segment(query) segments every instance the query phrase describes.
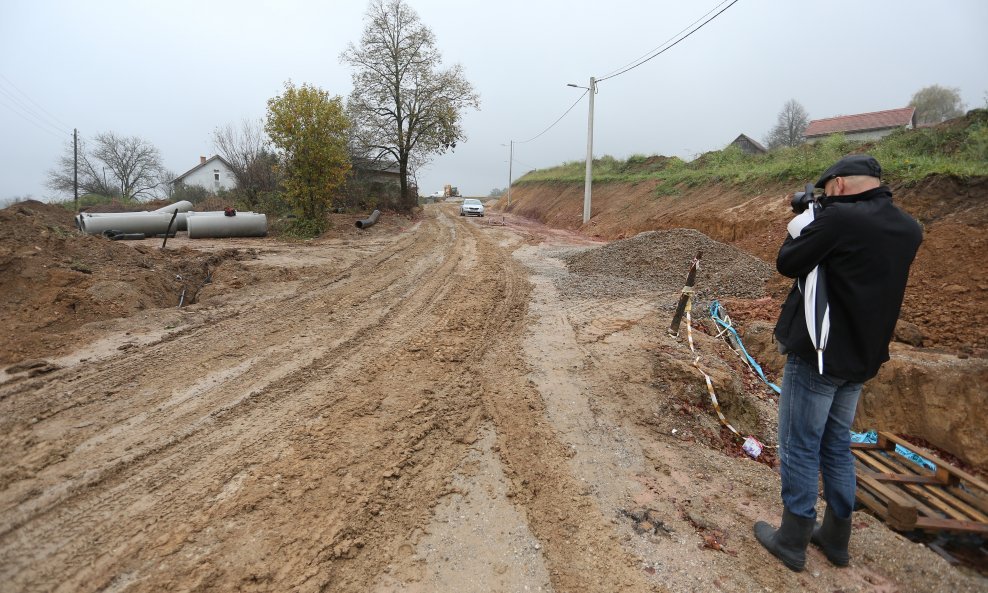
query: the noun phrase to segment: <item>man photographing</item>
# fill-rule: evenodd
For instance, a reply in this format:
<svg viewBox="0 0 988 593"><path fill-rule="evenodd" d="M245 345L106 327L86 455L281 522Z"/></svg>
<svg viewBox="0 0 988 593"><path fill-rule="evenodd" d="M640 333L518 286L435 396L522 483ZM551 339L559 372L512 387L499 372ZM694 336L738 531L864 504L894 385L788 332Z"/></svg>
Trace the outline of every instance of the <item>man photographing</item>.
<svg viewBox="0 0 988 593"><path fill-rule="evenodd" d="M846 567L856 486L854 461L850 449L850 432L863 382L875 376L883 363L889 359L888 348L902 304L909 269L923 237L917 222L893 204L891 190L880 183L881 167L873 157L864 154L844 157L825 171L814 186L824 191L807 224L784 240L776 261L779 273L797 279L784 304L774 332L780 348L787 356L779 404L778 439L781 476L781 493L784 509L780 528L774 529L765 521L754 524L756 539L791 570L802 571L805 565L805 552L810 541L819 546L833 565ZM818 267L824 273L830 331L823 354L819 355L804 312L805 278ZM822 472L826 507L822 524L816 525L818 477ZM822 374L817 359L822 360Z"/></svg>

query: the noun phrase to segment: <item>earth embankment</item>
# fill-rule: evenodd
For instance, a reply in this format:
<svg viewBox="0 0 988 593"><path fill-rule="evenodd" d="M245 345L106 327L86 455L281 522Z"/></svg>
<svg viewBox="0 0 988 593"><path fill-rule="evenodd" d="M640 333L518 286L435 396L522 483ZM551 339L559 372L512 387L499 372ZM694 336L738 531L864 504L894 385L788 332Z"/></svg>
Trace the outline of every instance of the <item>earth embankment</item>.
<svg viewBox="0 0 988 593"><path fill-rule="evenodd" d="M933 177L912 186L892 186L895 201L924 225L924 240L911 272L896 336L911 345L897 347L896 363L868 386L858 420L861 428L877 426L921 438L983 468L988 461L988 446L981 437L980 412L988 403L983 381L988 350L988 270L983 262L988 261L988 180ZM792 215L787 196L799 188L784 183L741 187L719 185L685 188L675 195L658 195L655 182L645 181L633 184L600 183L593 186L591 220L582 224L584 184L540 182L515 185L511 192L511 203L502 197L495 208L604 240L623 239L649 230L690 228L750 253L772 265ZM731 301L731 312L742 327L753 321L772 321L792 281L774 272L766 284L768 300L745 299ZM922 377L930 376L931 357L952 371L934 374L939 382L935 391ZM771 355L771 346L755 346L766 353L766 366L775 373L781 372L780 359ZM762 332L751 339L770 341L770 332ZM911 350L916 350L915 364L909 364ZM716 286L698 287L716 294ZM897 415L877 411L899 409Z"/></svg>

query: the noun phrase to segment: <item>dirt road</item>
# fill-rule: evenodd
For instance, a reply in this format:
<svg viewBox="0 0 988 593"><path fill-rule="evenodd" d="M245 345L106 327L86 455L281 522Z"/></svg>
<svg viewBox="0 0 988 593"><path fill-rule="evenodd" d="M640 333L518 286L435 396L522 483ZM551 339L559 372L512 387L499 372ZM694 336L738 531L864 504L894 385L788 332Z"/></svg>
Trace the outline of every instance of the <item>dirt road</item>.
<svg viewBox="0 0 988 593"><path fill-rule="evenodd" d="M758 591L977 591L986 581L955 569L863 514L856 520L852 569L836 571L812 551L807 572L796 576L771 560L749 533L752 521L776 517L778 478L770 467L711 447L704 413L683 408L699 385L683 342L665 335L664 302L674 302L674 294L595 295L565 290L567 269L558 256L587 242L525 225L492 226L487 219L461 219L448 207L431 207L420 222L397 233L311 246L268 243L253 267L291 272L283 280L251 284L234 294L203 296L201 304L182 310L158 310L132 318L84 349L55 361L62 369L36 378L4 375L0 384L0 590L7 591ZM771 399L753 403L752 423L771 416ZM712 357L716 343L698 338ZM730 365L720 362L714 372L730 374Z"/></svg>

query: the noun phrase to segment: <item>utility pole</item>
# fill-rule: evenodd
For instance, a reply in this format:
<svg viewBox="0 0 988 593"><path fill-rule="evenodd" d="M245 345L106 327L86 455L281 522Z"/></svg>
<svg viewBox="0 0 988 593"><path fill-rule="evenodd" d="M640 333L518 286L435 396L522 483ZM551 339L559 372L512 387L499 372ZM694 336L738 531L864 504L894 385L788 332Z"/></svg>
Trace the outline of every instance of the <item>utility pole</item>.
<svg viewBox="0 0 988 593"><path fill-rule="evenodd" d="M586 88L589 93L589 107L588 124L587 147L584 200L583 221L584 225L588 223L590 218L591 202L592 168L593 129L594 109L594 96L596 92L596 79L591 76L589 87L582 87L578 85L570 83L566 86L577 88Z"/></svg>
<svg viewBox="0 0 988 593"><path fill-rule="evenodd" d="M507 205L510 206L511 202L511 190L512 176L513 154L513 140L510 141L509 156L509 181L507 189Z"/></svg>
<svg viewBox="0 0 988 593"><path fill-rule="evenodd" d="M79 212L78 195L78 146L77 129L74 128L73 133L74 161L74 193L75 209L77 213Z"/></svg>
<svg viewBox="0 0 988 593"><path fill-rule="evenodd" d="M594 98L596 91L596 79L591 76L589 87L580 87L579 85L571 84L566 85L577 88L587 88L589 93L589 104L586 165L584 201L583 220L583 224L587 224L590 218L591 204L592 166L593 142Z"/></svg>

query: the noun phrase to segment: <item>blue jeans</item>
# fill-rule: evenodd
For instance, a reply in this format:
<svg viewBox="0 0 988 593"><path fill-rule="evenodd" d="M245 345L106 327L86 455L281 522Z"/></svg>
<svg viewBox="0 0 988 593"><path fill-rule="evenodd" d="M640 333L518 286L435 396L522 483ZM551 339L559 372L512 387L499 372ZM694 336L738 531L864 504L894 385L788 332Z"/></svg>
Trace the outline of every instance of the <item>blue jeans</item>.
<svg viewBox="0 0 988 593"><path fill-rule="evenodd" d="M779 404L778 438L782 488L781 494L784 505L792 513L800 517L814 518L818 491L818 476L822 472L824 485L824 497L828 505L838 518L849 518L854 508L856 483L854 461L850 449L850 431L862 385L827 375L820 375L815 364L808 363L790 352L784 371Z"/></svg>

